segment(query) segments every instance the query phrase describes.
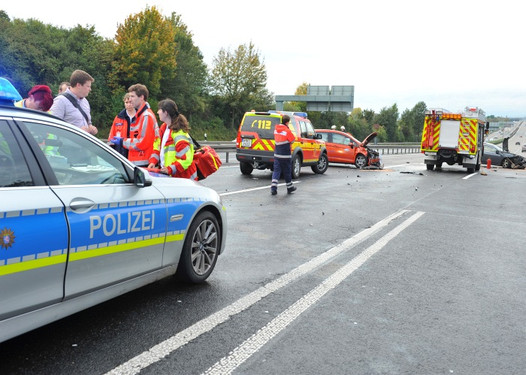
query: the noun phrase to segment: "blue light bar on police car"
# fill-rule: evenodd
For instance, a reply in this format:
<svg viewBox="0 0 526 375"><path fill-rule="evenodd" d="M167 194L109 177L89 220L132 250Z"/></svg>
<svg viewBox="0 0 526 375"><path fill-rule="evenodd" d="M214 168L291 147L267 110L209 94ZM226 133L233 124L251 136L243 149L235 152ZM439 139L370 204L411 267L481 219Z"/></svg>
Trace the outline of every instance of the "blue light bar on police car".
<svg viewBox="0 0 526 375"><path fill-rule="evenodd" d="M0 104L13 106L15 101L23 100L18 92L10 82L6 79L0 77Z"/></svg>

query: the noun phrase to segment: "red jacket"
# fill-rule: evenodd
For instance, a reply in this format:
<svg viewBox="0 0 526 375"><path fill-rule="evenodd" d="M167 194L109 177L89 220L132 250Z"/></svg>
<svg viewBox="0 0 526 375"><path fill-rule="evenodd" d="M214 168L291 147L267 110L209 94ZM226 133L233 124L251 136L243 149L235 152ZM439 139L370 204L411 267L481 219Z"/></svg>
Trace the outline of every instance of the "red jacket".
<svg viewBox="0 0 526 375"><path fill-rule="evenodd" d="M277 124L274 131L275 148L274 152L274 156L280 158L291 158L291 149L290 145L294 142L295 138L294 134L292 132L288 126L283 124Z"/></svg>
<svg viewBox="0 0 526 375"><path fill-rule="evenodd" d="M123 147L129 150L128 159L136 165L141 166L148 166L149 162L149 159L154 152L153 148L154 142L159 136L159 130L155 115L150 108L148 103L144 103L144 105L137 111L135 123L131 124L129 137L123 139Z"/></svg>

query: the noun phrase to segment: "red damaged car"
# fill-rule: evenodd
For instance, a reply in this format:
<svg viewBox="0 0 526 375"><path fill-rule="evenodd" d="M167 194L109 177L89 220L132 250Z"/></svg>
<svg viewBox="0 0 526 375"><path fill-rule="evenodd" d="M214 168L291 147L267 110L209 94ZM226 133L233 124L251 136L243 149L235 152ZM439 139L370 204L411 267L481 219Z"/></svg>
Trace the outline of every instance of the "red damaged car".
<svg viewBox="0 0 526 375"><path fill-rule="evenodd" d="M336 130L326 129L315 129L316 134L321 134L322 138L325 142L328 155L329 163L337 163L354 164L358 169L369 167L383 168L383 164L379 153L366 145L375 138L377 133L373 132L361 142L348 133Z"/></svg>

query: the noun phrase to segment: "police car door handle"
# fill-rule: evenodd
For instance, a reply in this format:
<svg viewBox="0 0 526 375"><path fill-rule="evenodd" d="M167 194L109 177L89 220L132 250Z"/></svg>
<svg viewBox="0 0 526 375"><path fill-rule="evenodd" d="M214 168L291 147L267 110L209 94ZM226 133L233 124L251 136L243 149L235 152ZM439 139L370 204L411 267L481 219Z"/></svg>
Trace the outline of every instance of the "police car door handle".
<svg viewBox="0 0 526 375"><path fill-rule="evenodd" d="M76 211L86 212L90 210L96 203L93 201L89 199L85 198L75 198L70 202L69 206L71 210Z"/></svg>

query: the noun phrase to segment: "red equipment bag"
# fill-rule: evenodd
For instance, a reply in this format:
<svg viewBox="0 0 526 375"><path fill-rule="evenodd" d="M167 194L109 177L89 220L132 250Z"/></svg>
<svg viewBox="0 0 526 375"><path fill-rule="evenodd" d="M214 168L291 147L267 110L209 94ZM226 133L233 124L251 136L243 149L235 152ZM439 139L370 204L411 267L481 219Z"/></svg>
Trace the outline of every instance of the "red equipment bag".
<svg viewBox="0 0 526 375"><path fill-rule="evenodd" d="M204 179L218 170L222 163L216 151L212 147L208 146L203 146L195 151L194 156L194 161L196 165L197 169L198 176L198 180Z"/></svg>

